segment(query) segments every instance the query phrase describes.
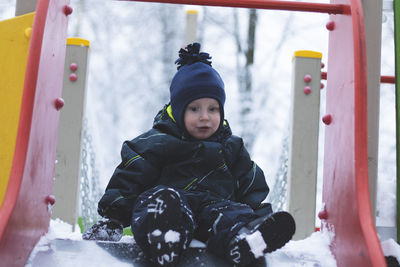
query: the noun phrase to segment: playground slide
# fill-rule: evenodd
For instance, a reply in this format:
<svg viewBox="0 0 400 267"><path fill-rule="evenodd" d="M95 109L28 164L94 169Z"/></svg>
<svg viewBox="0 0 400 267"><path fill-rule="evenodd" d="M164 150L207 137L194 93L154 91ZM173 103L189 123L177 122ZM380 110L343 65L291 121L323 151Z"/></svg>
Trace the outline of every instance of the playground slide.
<svg viewBox="0 0 400 267"><path fill-rule="evenodd" d="M59 108L62 102L59 98L61 93L66 43L67 21L67 0L39 0L35 14L22 16L6 21L1 22L0 29L3 39L1 47L2 59L1 65L2 71L1 106L5 107L3 101L12 108L1 112L2 123L1 142L8 149L0 151L2 175L0 186L0 256L2 266L24 266L31 251L41 236L47 232L50 218L48 206L53 203L52 190L57 139ZM4 71L11 67L10 71Z"/></svg>
<svg viewBox="0 0 400 267"><path fill-rule="evenodd" d="M374 224L373 214L371 213L368 174L367 117L367 72L365 31L362 5L360 0L334 0L330 2L341 4L350 4L349 13L341 16L331 15L329 20L332 26L329 38L328 71L326 103L326 115L331 118L326 128L325 136L323 202L327 205L319 218L326 220L328 228L336 234L332 251L336 257L338 266L386 266L383 254Z"/></svg>
<svg viewBox="0 0 400 267"><path fill-rule="evenodd" d="M47 231L50 217L48 206L54 203L52 195L58 119L58 109L62 106L61 93L66 40L67 16L71 10L67 8L68 0L39 0L33 22L32 35L27 29L21 33L30 36L28 54L25 47L26 63L23 56L18 59L22 65L26 64L26 71L20 70L12 86L21 92L10 95L11 99L9 103L15 102L13 113L15 120L2 120L10 130L0 134L9 137L7 150L1 154L1 159L5 159L4 163L6 181L0 181L0 257L4 266L23 266L37 241ZM332 250L337 260L338 266L385 266L385 261L375 229L370 207L368 183L368 161L367 156L366 47L361 0L333 0L332 3L342 5L342 15L330 15L334 25L330 34L329 42L327 112L328 117L325 141L324 183L323 200L327 208L320 214L320 218L326 221L326 227L335 234ZM25 16L26 22L0 22L0 32L10 27L23 28L31 22ZM193 1L185 4L200 4L227 5L226 1ZM0 46L3 54L11 53L15 46ZM75 246L74 254L79 255L80 242ZM8 94L0 90L0 96ZM17 75L17 70L9 75ZM20 82L24 76L24 83Z"/></svg>

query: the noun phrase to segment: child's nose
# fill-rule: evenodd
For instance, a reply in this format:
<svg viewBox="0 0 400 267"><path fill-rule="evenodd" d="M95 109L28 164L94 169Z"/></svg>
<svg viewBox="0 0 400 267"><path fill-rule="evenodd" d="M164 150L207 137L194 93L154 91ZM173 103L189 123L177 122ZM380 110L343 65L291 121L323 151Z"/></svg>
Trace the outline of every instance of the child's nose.
<svg viewBox="0 0 400 267"><path fill-rule="evenodd" d="M200 114L200 120L207 120L209 117L207 111L201 111Z"/></svg>

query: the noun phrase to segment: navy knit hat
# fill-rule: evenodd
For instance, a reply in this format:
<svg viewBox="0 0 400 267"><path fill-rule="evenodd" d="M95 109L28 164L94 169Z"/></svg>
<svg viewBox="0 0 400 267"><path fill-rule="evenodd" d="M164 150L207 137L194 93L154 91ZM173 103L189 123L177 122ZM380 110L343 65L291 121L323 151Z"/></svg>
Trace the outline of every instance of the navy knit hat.
<svg viewBox="0 0 400 267"><path fill-rule="evenodd" d="M172 80L170 88L170 101L172 110L172 114L177 124L181 129L185 130L184 121L184 112L187 105L191 102L197 99L207 97L212 98L218 101L220 106L221 120L221 124L223 123L224 117L223 107L225 102L225 97L224 84L220 76L216 70L212 68L209 53L200 52L200 44L198 43L188 44L185 49L180 49L179 53L179 57L175 62L178 66L178 70Z"/></svg>

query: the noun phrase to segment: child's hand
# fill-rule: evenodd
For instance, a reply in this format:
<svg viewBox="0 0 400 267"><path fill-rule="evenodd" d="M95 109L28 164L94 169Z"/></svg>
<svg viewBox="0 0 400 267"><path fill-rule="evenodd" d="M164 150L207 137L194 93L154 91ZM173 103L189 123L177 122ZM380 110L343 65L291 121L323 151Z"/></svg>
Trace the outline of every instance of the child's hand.
<svg viewBox="0 0 400 267"><path fill-rule="evenodd" d="M91 240L112 241L119 241L122 237L123 231L123 227L121 223L119 221L110 219L102 219L96 223L88 230L81 236L85 240Z"/></svg>

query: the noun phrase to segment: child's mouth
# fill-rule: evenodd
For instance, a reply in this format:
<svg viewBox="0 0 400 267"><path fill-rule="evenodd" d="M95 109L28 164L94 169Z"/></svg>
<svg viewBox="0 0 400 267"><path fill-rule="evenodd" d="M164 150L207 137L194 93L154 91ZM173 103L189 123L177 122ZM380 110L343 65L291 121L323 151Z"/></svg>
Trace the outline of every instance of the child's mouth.
<svg viewBox="0 0 400 267"><path fill-rule="evenodd" d="M206 126L202 127L198 127L199 130L202 131L206 131L210 128Z"/></svg>

